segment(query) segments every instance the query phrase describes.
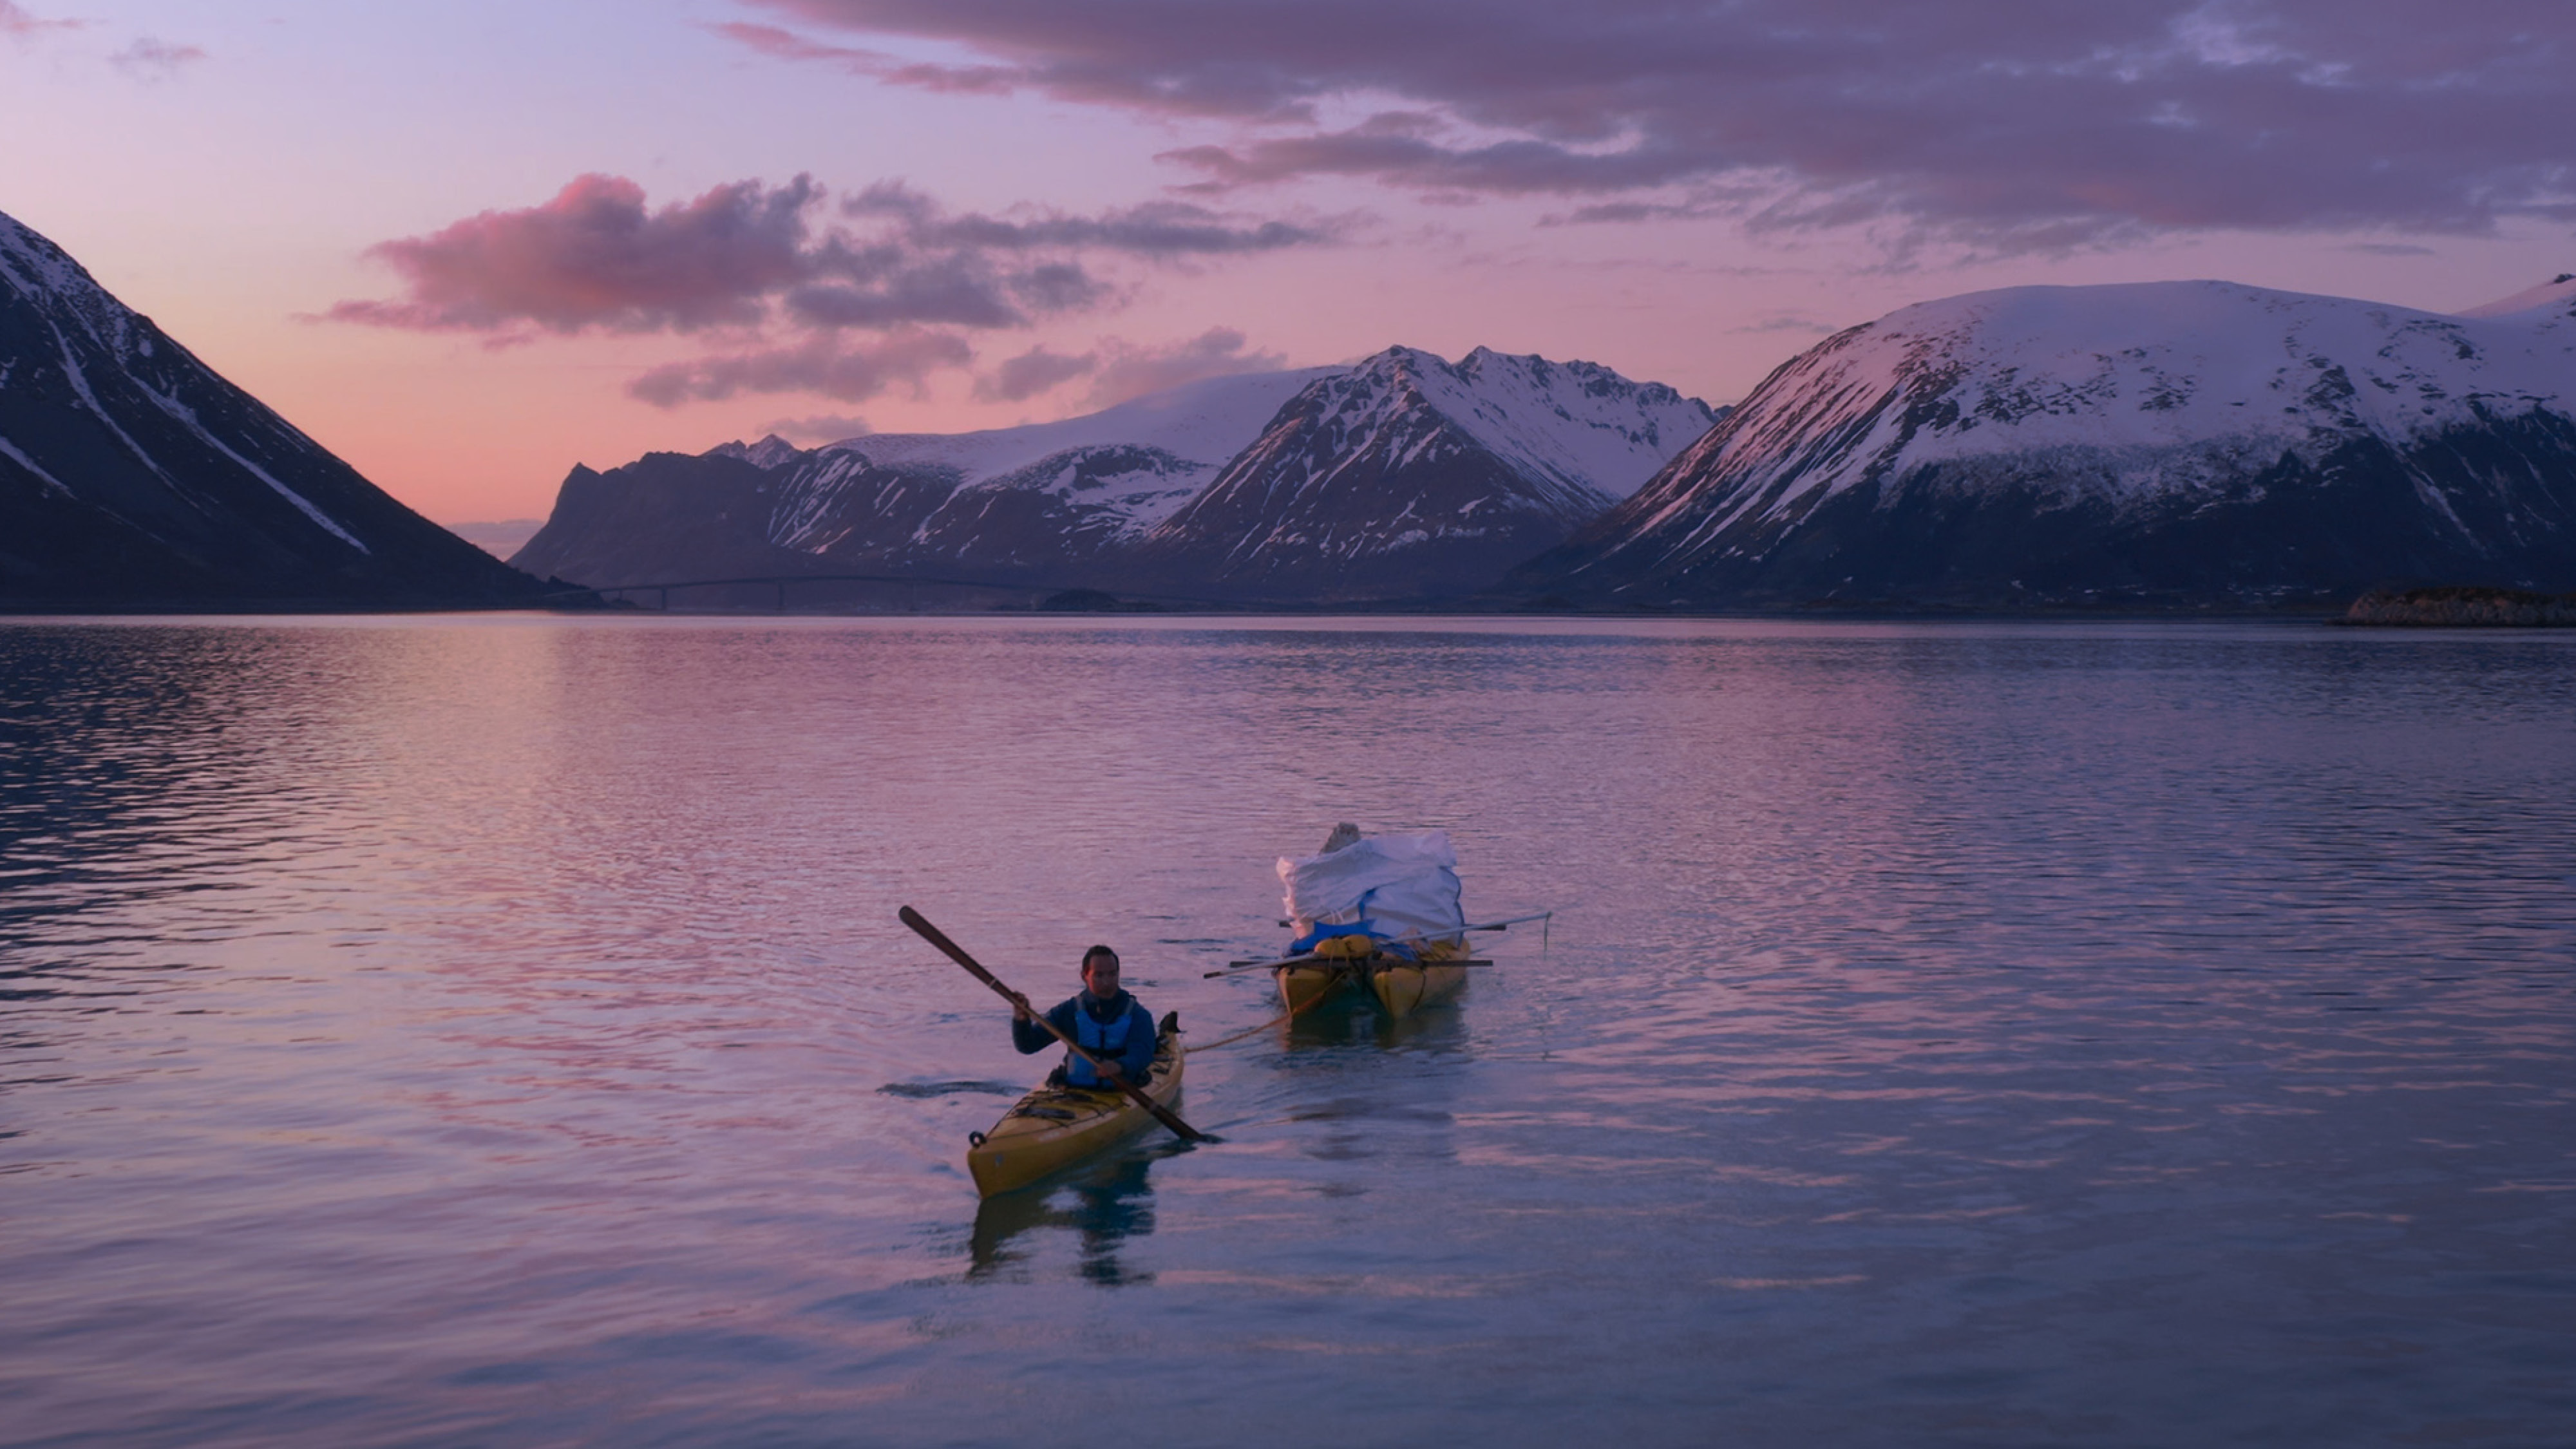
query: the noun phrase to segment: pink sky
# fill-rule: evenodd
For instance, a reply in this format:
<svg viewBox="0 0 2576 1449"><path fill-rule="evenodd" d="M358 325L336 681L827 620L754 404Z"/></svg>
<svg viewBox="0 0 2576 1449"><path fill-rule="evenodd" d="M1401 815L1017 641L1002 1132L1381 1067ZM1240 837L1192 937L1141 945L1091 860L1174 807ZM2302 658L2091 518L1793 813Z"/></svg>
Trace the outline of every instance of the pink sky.
<svg viewBox="0 0 2576 1449"><path fill-rule="evenodd" d="M962 429L1052 418L1213 370L1342 361L1400 342L1455 356L1475 346L1592 360L1723 403L1820 336L1915 301L1994 286L2211 277L2454 311L2576 267L2576 12L2555 0L1923 5L1919 0L1761 0L1693 16L1648 3L1264 0L681 0L412 8L0 2L0 208L65 246L114 292L408 503L445 522L543 515L565 470L784 429L803 443L873 430Z"/></svg>

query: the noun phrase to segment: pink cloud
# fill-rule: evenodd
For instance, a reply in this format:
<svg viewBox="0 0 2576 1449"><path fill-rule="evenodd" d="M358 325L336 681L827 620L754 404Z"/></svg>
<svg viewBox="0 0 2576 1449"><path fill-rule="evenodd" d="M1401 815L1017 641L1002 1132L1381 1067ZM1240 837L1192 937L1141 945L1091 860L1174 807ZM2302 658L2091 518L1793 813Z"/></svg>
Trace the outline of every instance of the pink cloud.
<svg viewBox="0 0 2576 1449"><path fill-rule="evenodd" d="M52 19L35 16L11 0L0 0L0 33L16 38L30 38L50 31L82 29L87 22L75 19Z"/></svg>
<svg viewBox="0 0 2576 1449"><path fill-rule="evenodd" d="M730 21L709 27L714 31L763 54L779 59L830 63L859 74L876 75L897 63L892 58L873 51L815 42L774 26Z"/></svg>
<svg viewBox="0 0 2576 1449"><path fill-rule="evenodd" d="M648 212L642 187L624 178L595 174L576 178L547 203L516 211L486 211L427 236L380 243L368 251L404 276L409 295L396 302L346 301L329 311L338 320L423 330L498 330L525 323L561 334L591 329L646 331L756 322L763 316L765 294L810 275L804 212L821 192L805 175L774 191L753 180L716 187L694 200Z"/></svg>

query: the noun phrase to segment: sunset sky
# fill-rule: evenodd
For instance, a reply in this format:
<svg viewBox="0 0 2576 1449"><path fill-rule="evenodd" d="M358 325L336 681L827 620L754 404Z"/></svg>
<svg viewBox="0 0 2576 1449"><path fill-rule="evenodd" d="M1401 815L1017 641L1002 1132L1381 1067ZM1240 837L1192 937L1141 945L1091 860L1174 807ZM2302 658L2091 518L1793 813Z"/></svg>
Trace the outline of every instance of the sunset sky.
<svg viewBox="0 0 2576 1449"><path fill-rule="evenodd" d="M780 430L806 444L867 430L968 429L1069 415L1195 375L1346 360L1400 342L1455 356L1474 346L1592 360L1723 404L1818 337L1909 303L1993 286L2214 277L2454 311L2576 269L2576 9L2558 0L2262 0L2208 4L1783 0L1681 7L1633 0L642 0L392 6L0 0L0 209L63 245L108 288L412 506L444 522L543 515L565 470Z"/></svg>

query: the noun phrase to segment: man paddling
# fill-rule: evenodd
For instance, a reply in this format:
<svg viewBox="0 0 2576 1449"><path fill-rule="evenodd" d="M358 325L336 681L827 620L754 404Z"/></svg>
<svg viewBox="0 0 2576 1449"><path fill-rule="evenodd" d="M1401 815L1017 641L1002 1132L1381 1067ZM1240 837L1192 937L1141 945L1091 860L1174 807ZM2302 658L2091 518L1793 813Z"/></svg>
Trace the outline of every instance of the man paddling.
<svg viewBox="0 0 2576 1449"><path fill-rule="evenodd" d="M1150 1012L1120 986L1119 956L1107 945L1094 945L1085 952L1080 966L1084 990L1046 1013L1047 1021L1128 1082L1141 1085L1147 1080L1156 1048L1156 1030ZM1059 1040L1036 1021L1025 997L1014 997L1013 1041L1019 1053L1034 1054ZM1058 1072L1066 1086L1087 1089L1110 1089L1112 1084L1101 1079L1081 1057L1069 1052Z"/></svg>

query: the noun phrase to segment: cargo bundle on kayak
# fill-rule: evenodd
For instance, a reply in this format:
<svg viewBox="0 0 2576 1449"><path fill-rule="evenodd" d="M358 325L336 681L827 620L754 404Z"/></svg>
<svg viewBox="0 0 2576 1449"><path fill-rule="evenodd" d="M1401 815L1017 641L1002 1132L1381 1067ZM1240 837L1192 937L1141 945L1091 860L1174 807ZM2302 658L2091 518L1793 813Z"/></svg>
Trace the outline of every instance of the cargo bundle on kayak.
<svg viewBox="0 0 2576 1449"><path fill-rule="evenodd" d="M1387 1015L1397 1019L1455 994L1465 981L1467 966L1491 964L1469 959L1455 853L1445 832L1363 836L1353 824L1338 825L1317 855L1277 861L1289 924L1298 933L1284 960L1272 966L1283 1004L1294 1015L1345 989L1363 989Z"/></svg>

